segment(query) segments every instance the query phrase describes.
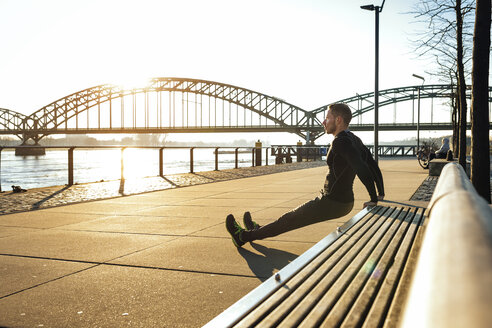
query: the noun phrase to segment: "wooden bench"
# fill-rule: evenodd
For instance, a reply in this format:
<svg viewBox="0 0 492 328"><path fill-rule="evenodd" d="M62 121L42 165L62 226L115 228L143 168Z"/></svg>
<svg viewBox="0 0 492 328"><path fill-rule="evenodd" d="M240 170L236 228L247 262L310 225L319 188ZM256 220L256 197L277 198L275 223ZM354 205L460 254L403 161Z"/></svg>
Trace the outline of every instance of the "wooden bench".
<svg viewBox="0 0 492 328"><path fill-rule="evenodd" d="M443 168L448 164L452 162L457 163L457 158L452 161L448 161L445 159L432 159L429 163L429 176L440 176L441 173ZM470 174L470 162L468 161L466 162L468 177Z"/></svg>
<svg viewBox="0 0 492 328"><path fill-rule="evenodd" d="M339 229L329 235L211 321L205 327L432 327L490 327L492 320L492 209L475 191L460 165L451 163L444 168L430 203L428 209L408 206L398 207L385 207L379 206L361 211Z"/></svg>
<svg viewBox="0 0 492 328"><path fill-rule="evenodd" d="M401 304L405 298L411 272L407 263L414 263L425 217L424 209L415 207L386 207L378 206L360 212L344 225L329 235L206 325L205 327L300 327L349 325L358 326L363 323L369 327L387 324L393 326L401 315Z"/></svg>
<svg viewBox="0 0 492 328"><path fill-rule="evenodd" d="M402 326L408 327L492 327L492 210L487 202L478 195L460 165L452 163L445 166L428 207L429 220L411 287Z"/></svg>

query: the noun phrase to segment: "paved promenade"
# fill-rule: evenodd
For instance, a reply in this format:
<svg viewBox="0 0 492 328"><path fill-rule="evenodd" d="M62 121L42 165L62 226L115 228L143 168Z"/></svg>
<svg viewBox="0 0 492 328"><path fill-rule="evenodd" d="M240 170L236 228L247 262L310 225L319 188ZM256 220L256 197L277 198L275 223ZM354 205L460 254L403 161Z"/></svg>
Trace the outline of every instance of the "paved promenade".
<svg viewBox="0 0 492 328"><path fill-rule="evenodd" d="M172 189L4 215L0 216L0 326L15 327L198 327L203 325L346 221L360 209L369 196L357 178L355 184L356 205L351 214L339 219L317 224L270 239L247 245L238 250L233 245L224 227L224 219L229 212L240 218L245 210L251 211L254 219L263 224L317 195L323 184L326 166L298 170ZM427 171L422 170L415 159L381 159L380 165L384 175L388 204L401 203L426 206L426 202L408 201L427 176Z"/></svg>

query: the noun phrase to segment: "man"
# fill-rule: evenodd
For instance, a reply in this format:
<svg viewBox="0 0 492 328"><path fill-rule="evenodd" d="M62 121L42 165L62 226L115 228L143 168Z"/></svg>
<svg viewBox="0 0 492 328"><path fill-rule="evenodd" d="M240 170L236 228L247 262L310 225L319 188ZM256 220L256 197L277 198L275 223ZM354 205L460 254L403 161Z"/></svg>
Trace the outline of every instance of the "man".
<svg viewBox="0 0 492 328"><path fill-rule="evenodd" d="M439 150L435 151L435 153L430 153L430 160L437 158L438 159L445 159L447 156L448 151L450 150L449 139L447 138L442 138L442 144Z"/></svg>
<svg viewBox="0 0 492 328"><path fill-rule="evenodd" d="M353 185L355 174L363 182L370 196L370 201L364 203L364 207L377 205L378 200L384 199L384 189L381 171L372 157L368 149L357 136L348 130L348 126L352 117L350 109L347 104L331 104L323 124L326 133L331 134L335 137L327 155L327 162L329 171L325 181L324 188L319 196L314 199L283 215L277 220L264 226L259 225L253 221L249 212L244 213L243 221L246 229L242 228L236 221L233 215L229 214L226 219L226 227L231 236L234 243L237 247L241 247L244 243L275 236L302 227L319 222L344 216L352 210L354 202ZM375 183L379 193L379 198L376 193Z"/></svg>

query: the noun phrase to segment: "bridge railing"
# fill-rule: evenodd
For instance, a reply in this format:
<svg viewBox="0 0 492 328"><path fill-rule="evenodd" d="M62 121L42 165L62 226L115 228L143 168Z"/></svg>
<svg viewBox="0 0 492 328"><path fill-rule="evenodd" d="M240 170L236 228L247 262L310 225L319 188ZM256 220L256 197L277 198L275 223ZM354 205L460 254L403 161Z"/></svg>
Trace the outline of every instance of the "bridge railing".
<svg viewBox="0 0 492 328"><path fill-rule="evenodd" d="M158 150L158 163L159 172L158 176L164 177L164 150L189 150L189 173L195 173L195 165L198 159L196 157L196 150L200 150L209 149L213 150L215 166L214 167L217 172L219 169L219 155L229 154L234 154L234 168L239 168L239 154L247 153L251 154L251 167L263 165L261 164L269 165L269 152L271 152L271 147L224 147L202 146L191 147L169 146L116 146L111 145L97 146L85 146L42 146L42 148L50 150L67 150L67 155L68 159L67 166L67 185L74 185L74 152L77 150L83 150L120 149L120 179L125 180L124 167L124 153L126 149L153 149ZM33 146L0 146L0 193L2 189L1 185L2 181L2 150L16 150L30 148L36 148ZM318 146L313 147L307 146L302 147L307 150L313 148L318 149ZM262 152L265 156L262 161ZM94 182L99 180L95 178Z"/></svg>
<svg viewBox="0 0 492 328"><path fill-rule="evenodd" d="M396 156L411 157L415 157L417 154L417 146L415 145L378 145L378 155L381 156L387 156L392 157ZM374 147L375 146L371 145L366 146L368 147L372 154L374 154Z"/></svg>

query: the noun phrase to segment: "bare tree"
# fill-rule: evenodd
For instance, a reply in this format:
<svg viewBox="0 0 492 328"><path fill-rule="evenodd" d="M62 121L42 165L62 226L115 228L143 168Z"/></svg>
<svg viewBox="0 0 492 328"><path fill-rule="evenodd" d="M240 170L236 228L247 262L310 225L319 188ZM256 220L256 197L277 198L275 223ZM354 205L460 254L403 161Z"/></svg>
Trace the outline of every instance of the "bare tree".
<svg viewBox="0 0 492 328"><path fill-rule="evenodd" d="M474 32L473 53L472 90L471 115L472 131L472 151L471 174L471 180L478 193L490 203L490 161L489 128L488 95L489 61L490 51L491 9L491 0L476 0L475 28Z"/></svg>
<svg viewBox="0 0 492 328"><path fill-rule="evenodd" d="M466 115L467 111L465 78L469 73L469 67L471 56L472 19L474 0L420 0L416 5L412 13L418 21L427 23L427 29L416 33L417 38L413 41L418 55L434 58L437 64L435 69L426 73L437 76L451 84L457 83L457 98L450 100L457 112L453 116L453 121L459 123L459 129L453 128L453 149L458 151L458 156L462 165L466 165Z"/></svg>

